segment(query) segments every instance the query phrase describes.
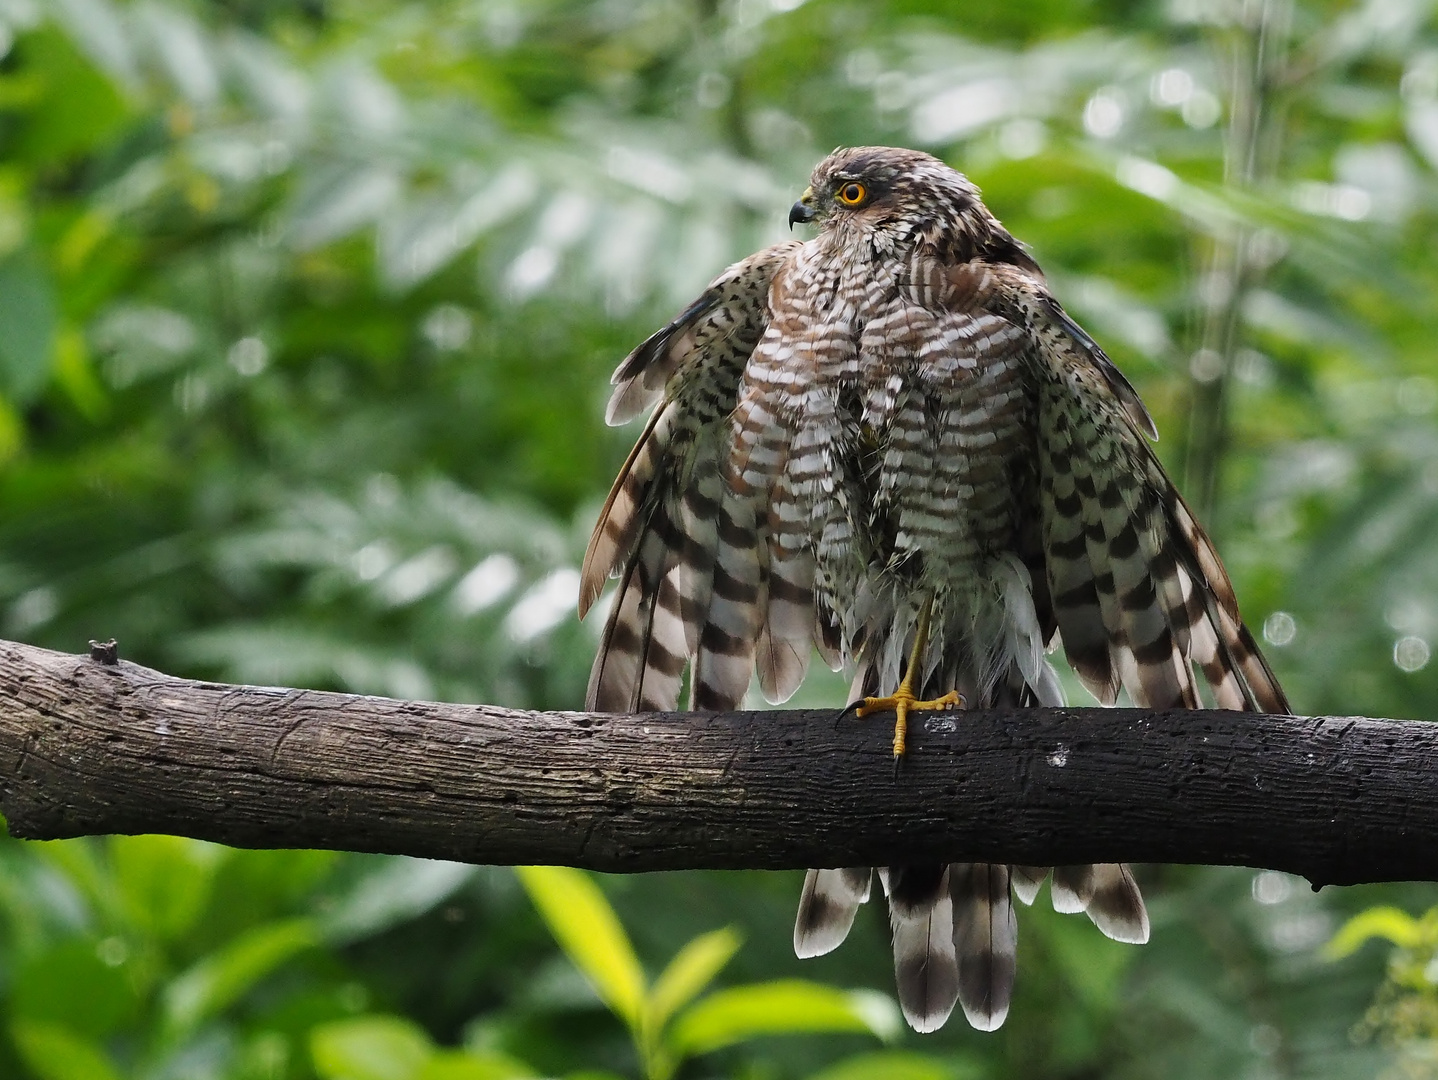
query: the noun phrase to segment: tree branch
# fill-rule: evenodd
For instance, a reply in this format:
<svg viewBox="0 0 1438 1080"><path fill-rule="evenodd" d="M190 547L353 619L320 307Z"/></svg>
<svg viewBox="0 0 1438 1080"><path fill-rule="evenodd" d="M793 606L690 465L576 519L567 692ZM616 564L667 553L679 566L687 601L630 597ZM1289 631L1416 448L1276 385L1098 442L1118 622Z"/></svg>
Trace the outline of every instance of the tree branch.
<svg viewBox="0 0 1438 1080"><path fill-rule="evenodd" d="M909 753L896 776L886 719L837 721L833 711L621 715L535 712L180 680L121 660L116 664L3 641L0 651L0 800L13 836L38 839L109 833L164 832L250 847L338 848L500 864L567 864L609 871L864 865L933 858L1034 864L1116 861L1250 865L1291 871L1320 884L1438 877L1438 725L1407 721L1123 709L1043 709L931 714L911 728Z"/></svg>

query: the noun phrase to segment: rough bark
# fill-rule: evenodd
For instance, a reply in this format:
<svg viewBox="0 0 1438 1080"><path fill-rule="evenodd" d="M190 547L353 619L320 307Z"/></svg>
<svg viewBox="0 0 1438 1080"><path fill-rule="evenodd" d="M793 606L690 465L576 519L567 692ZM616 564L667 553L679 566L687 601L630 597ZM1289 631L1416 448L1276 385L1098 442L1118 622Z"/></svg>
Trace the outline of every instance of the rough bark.
<svg viewBox="0 0 1438 1080"><path fill-rule="evenodd" d="M38 839L109 833L169 832L242 846L339 848L498 864L566 864L608 871L866 865L934 858L1035 864L1111 861L1229 864L1288 870L1320 884L1438 877L1438 724L1345 717L1292 718L1218 712L1154 712L1130 709L1050 709L932 714L911 726L909 753L897 773L889 751L890 721L839 719L830 711L622 715L523 712L489 706L422 703L303 690L226 685L178 679L120 660L100 645L89 658L0 642L0 803L13 836Z"/></svg>

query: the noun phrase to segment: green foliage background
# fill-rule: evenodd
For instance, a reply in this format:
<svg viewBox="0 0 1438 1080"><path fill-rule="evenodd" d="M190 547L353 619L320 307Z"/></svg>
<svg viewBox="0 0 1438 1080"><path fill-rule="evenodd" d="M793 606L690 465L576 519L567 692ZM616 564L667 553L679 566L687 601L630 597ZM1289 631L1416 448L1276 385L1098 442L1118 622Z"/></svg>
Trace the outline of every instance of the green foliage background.
<svg viewBox="0 0 1438 1080"><path fill-rule="evenodd" d="M1249 614L1300 712L1438 716L1438 243L1438 35L1430 2L807 0L0 0L0 632L69 652L113 634L127 658L192 676L552 708L579 705L595 633L571 614L587 526L633 434L601 425L607 375L619 358L726 263L777 237L813 162L838 143L887 142L926 147L966 171L1146 397L1164 434L1159 451L1211 522ZM1018 999L1005 1029L983 1036L957 1022L925 1039L894 1026L884 914L866 910L844 950L800 966L788 949L795 876L699 873L591 880L330 853L233 851L170 837L121 837L99 842L0 843L0 1075L35 1080L242 1078L393 1080L556 1075L934 1080L975 1077L1361 1077L1435 1072L1433 929L1427 885L1312 891L1288 876L1231 869L1145 867L1155 940L1130 950L1040 906L1022 913ZM1381 903L1336 949L1323 948L1347 916ZM552 892L589 898L567 925ZM841 686L806 686L805 702L839 702ZM1372 935L1399 946L1388 969Z"/></svg>

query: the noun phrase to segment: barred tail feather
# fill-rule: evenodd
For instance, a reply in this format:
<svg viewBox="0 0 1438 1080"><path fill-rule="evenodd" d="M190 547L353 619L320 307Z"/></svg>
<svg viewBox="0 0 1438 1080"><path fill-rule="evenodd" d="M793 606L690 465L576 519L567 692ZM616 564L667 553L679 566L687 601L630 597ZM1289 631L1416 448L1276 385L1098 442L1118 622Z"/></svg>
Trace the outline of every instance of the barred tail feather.
<svg viewBox="0 0 1438 1080"><path fill-rule="evenodd" d="M1092 897L1094 888L1093 866L1087 865L1057 866L1053 868L1051 894L1054 909L1059 912L1070 914L1084 911Z"/></svg>
<svg viewBox="0 0 1438 1080"><path fill-rule="evenodd" d="M1115 941L1130 943L1144 943L1148 940L1149 922L1142 896L1127 864L1095 864L1055 867L1053 873L1052 899L1055 910L1064 913L1085 912L1100 931Z"/></svg>
<svg viewBox="0 0 1438 1080"><path fill-rule="evenodd" d="M889 868L884 877L888 888L897 992L905 1019L918 1032L936 1031L948 1019L960 994L960 972L955 943L953 902L949 890L948 868L938 864Z"/></svg>
<svg viewBox="0 0 1438 1080"><path fill-rule="evenodd" d="M1001 1026L1006 1018L1012 994L1016 970L1017 926L1010 895L1010 867L996 864L952 864L949 869L949 883L953 906L954 938L959 970L959 1000L971 1025L980 1031L992 1031Z"/></svg>
<svg viewBox="0 0 1438 1080"><path fill-rule="evenodd" d="M859 906L869 899L872 874L871 868L810 869L806 875L794 929L794 949L798 958L807 958L826 954L839 946L847 936Z"/></svg>
<svg viewBox="0 0 1438 1080"><path fill-rule="evenodd" d="M1032 905L1044 881L1050 873L1050 868L1014 865L1009 868L1011 885L1015 896L1026 906Z"/></svg>
<svg viewBox="0 0 1438 1080"><path fill-rule="evenodd" d="M1092 867L1093 888L1085 910L1090 919L1099 930L1112 940L1134 944L1144 944L1149 940L1150 924L1142 897L1128 864L1098 864Z"/></svg>

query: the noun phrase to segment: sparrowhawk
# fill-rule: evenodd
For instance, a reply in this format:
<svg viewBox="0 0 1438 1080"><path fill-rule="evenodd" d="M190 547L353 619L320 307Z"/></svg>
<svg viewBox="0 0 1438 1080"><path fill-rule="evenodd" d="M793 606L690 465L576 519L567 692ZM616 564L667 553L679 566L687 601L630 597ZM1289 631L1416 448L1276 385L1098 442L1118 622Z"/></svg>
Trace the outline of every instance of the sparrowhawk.
<svg viewBox="0 0 1438 1080"><path fill-rule="evenodd" d="M790 218L819 226L813 240L776 244L728 268L673 321L638 346L617 368L606 419L615 425L653 409L604 506L583 565L580 613L596 600L608 575L620 578L589 685L588 706L603 711L674 710L687 666L694 709L734 710L756 671L764 697L778 703L796 691L815 652L832 668L853 667L861 712L896 709L895 755L904 751L904 714L917 707L1062 705L1061 689L1044 653L1061 643L1068 663L1100 702L1113 705L1121 689L1140 707L1289 711L1284 695L1244 623L1215 549L1149 448L1156 428L1132 385L1053 297L1036 262L987 209L969 179L930 155L900 148L841 148L819 164ZM890 908L898 992L906 1018L919 1031L940 1027L958 1001L976 1028L996 1029L1008 1011L1015 964L1014 896L1031 903L1047 868L941 863L880 869ZM1146 941L1149 918L1127 865L1056 867L1051 892L1057 909L1086 912L1104 934L1121 941ZM841 943L870 887L870 869L809 871L793 938L799 956L823 954Z"/></svg>

